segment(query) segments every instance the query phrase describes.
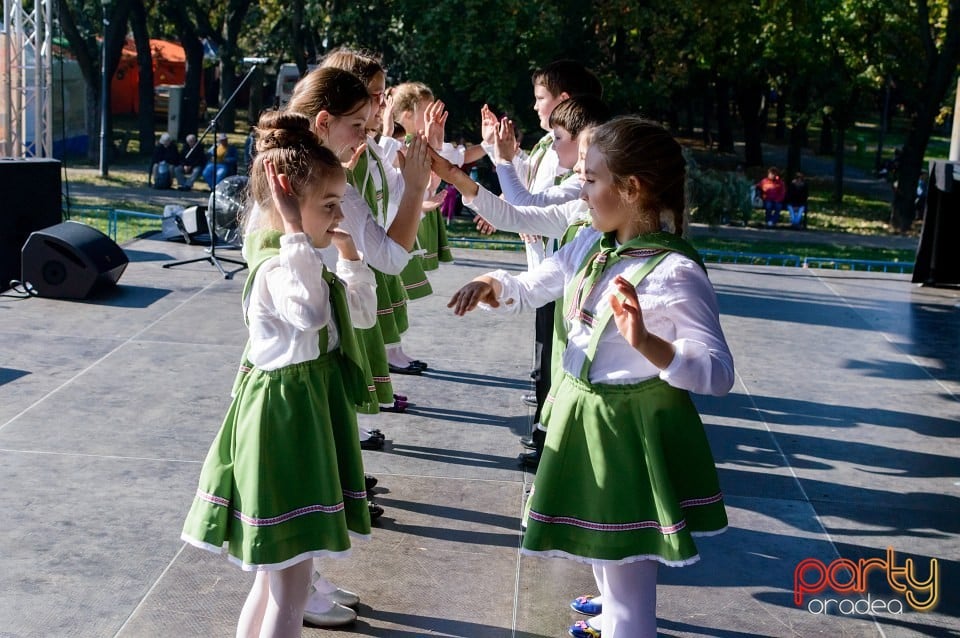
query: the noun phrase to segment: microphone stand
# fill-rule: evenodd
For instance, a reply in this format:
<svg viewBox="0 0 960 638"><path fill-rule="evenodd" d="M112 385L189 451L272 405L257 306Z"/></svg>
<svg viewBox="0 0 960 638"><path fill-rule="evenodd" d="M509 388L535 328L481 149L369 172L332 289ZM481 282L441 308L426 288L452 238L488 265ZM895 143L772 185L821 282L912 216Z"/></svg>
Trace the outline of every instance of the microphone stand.
<svg viewBox="0 0 960 638"><path fill-rule="evenodd" d="M247 268L247 262L216 256L216 247L218 238L215 232L214 217L216 205L216 199L217 151L216 153L218 122L224 111L233 101L239 92L245 85L259 65L254 63L231 95L224 103L201 135L197 143L187 154L184 159L189 156L199 148L203 148L203 141L212 130L214 137L214 144L212 156L214 186L211 192L210 204L205 214L211 243L207 249L208 255L203 257L163 264L163 268L170 268L182 265L206 261L215 266L226 279L232 279L234 274ZM229 272L224 268L221 261L241 266Z"/></svg>

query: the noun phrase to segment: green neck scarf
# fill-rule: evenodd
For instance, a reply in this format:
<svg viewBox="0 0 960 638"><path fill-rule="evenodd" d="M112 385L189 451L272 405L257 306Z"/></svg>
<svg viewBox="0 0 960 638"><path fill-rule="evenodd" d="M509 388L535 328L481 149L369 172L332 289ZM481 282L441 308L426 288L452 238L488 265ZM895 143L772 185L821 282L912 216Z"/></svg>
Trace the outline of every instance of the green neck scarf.
<svg viewBox="0 0 960 638"><path fill-rule="evenodd" d="M373 216L385 228L387 221L387 212L389 201L389 196L386 173L379 158L368 147L358 160L353 169L347 171L348 182L359 192L367 203ZM381 188L377 189L374 183L371 164L375 165L379 172Z"/></svg>

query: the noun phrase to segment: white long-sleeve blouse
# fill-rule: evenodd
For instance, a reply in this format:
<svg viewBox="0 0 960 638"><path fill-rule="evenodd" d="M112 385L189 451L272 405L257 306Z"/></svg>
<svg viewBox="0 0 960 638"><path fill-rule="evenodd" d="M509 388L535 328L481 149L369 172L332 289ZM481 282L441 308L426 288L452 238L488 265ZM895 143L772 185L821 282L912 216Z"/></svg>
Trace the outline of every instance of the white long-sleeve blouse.
<svg viewBox="0 0 960 638"><path fill-rule="evenodd" d="M671 253L636 287L644 321L649 332L674 344L676 354L667 368L660 370L627 343L619 333L612 318L604 327L588 378L591 383L621 384L634 383L658 376L672 386L701 394L724 395L732 388L734 381L734 363L720 324L716 294L705 272L694 261L677 253ZM590 227L532 271L515 276L501 269L490 274L502 284L499 310L533 309L562 296L601 234ZM608 310L613 280L618 275L628 276L646 262L644 258L622 260L608 267L591 294L584 300L584 308L599 316ZM579 377L593 330L576 319L569 324L568 343L562 359L564 371Z"/></svg>
<svg viewBox="0 0 960 638"><path fill-rule="evenodd" d="M314 360L319 356L319 333L324 327L328 328L328 352L339 346L339 334L329 297L329 288L322 276L323 268L320 252L313 247L308 236L302 232L280 236L280 254L265 261L256 274L245 307L249 328L249 360L260 369L273 370L297 363ZM372 271L361 261L339 260L335 272L345 283L353 327L368 328L376 323L376 284Z"/></svg>

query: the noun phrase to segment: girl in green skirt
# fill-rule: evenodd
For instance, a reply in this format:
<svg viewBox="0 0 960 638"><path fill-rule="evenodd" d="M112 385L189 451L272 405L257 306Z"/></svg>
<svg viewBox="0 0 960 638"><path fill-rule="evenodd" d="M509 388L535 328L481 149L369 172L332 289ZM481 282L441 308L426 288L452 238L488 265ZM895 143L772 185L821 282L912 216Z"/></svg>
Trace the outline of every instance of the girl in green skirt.
<svg viewBox="0 0 960 638"><path fill-rule="evenodd" d="M250 335L244 357L252 366L238 377L232 404L203 464L196 494L181 535L190 544L217 552L225 551L242 569L258 572L239 618L237 636L299 636L311 577L311 558L319 556L344 556L350 551L350 536L369 537L370 525L354 407L369 392L349 307L357 309L356 323L367 326L374 322L375 283L350 237L336 228L343 218L340 205L346 186L344 171L336 155L321 146L310 129L310 119L296 114L266 113L257 124L257 159L251 171L250 189L257 211L244 220L245 248L251 270L244 291L243 308ZM336 276L324 267L319 249L334 244L340 256Z"/></svg>
<svg viewBox="0 0 960 638"><path fill-rule="evenodd" d="M548 428L544 451L527 505L524 553L568 558L591 564L604 605L599 631L580 622L569 629L572 635L611 638L656 637L656 581L658 564L683 567L699 560L694 536L724 532L727 521L714 463L702 423L688 393L727 394L734 383L733 360L721 329L716 296L696 251L683 239L686 171L681 148L663 126L631 115L597 127L584 160L582 199L587 203L593 224L533 271L515 276L500 270L477 278L455 293L449 304L459 316L481 304L494 309L534 309L553 299L562 304L567 337L561 372L554 380L542 418Z"/></svg>

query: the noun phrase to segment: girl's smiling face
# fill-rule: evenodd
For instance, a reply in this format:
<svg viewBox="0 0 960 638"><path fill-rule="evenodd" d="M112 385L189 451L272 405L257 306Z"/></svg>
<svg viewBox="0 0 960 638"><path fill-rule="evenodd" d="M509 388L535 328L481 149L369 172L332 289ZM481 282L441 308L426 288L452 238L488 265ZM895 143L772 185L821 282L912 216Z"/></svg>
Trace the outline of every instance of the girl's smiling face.
<svg viewBox="0 0 960 638"><path fill-rule="evenodd" d="M346 178L344 172L338 176L324 180L310 188L299 200L301 211L301 218L304 231L311 239L314 246L318 248L324 248L330 245L332 238L332 232L339 224L343 217L341 202L344 196L346 188Z"/></svg>
<svg viewBox="0 0 960 638"><path fill-rule="evenodd" d="M348 162L353 156L359 146L366 141L366 125L370 116L371 106L370 100L365 100L356 105L353 110L341 116L334 116L325 111L321 111L317 118L317 131L323 145L332 151L341 162Z"/></svg>
<svg viewBox="0 0 960 638"><path fill-rule="evenodd" d="M633 215L630 207L626 206L621 192L606 164L605 160L596 147L590 146L587 151L583 163L581 199L586 202L590 211L593 227L599 231L604 233L628 228Z"/></svg>
<svg viewBox="0 0 960 638"><path fill-rule="evenodd" d="M371 108L370 115L365 126L369 130L380 130L384 108L386 104L386 75L381 71L374 75L374 76L367 85L371 100Z"/></svg>

